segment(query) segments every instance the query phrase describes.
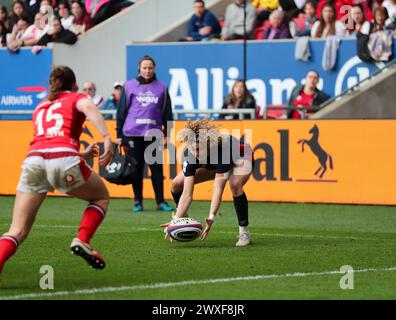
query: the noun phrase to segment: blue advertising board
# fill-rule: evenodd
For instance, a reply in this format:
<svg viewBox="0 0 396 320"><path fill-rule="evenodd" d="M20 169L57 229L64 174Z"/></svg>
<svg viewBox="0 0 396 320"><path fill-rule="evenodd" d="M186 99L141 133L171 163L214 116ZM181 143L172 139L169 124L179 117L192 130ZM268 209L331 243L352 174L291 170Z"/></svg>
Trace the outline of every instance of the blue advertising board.
<svg viewBox="0 0 396 320"><path fill-rule="evenodd" d="M0 110L33 110L39 101L46 97L49 85L48 80L52 63L52 49L44 49L38 54L32 54L31 49L21 49L16 53L12 53L5 49L0 49ZM0 119L17 119L30 118L32 116L0 115Z"/></svg>
<svg viewBox="0 0 396 320"><path fill-rule="evenodd" d="M168 84L174 108L181 110L208 110L221 108L224 98L230 90L235 80L243 77L243 42L218 42L214 43L183 43L161 44L135 44L127 46L127 79L136 77L138 60L144 55L149 55L155 58L157 77ZM278 105L287 103L287 99L295 85L303 82L306 74L309 70L313 69L320 73L321 80L318 87L332 96L336 95L367 77L385 63L372 64L364 63L357 57L355 39L346 39L341 41L337 57L337 61L334 69L330 71L324 71L322 64L322 58L325 45L325 40L316 40L310 41L311 58L309 62L297 61L294 56L296 42L292 40L278 41L252 41L247 43L247 87L254 95L259 106ZM393 52L395 52L396 40L393 44Z"/></svg>

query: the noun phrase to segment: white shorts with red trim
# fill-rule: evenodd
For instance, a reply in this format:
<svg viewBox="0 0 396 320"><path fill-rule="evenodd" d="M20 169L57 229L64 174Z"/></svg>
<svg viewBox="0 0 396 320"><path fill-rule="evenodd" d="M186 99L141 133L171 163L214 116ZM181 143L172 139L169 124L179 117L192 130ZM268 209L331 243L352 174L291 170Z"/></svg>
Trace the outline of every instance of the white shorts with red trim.
<svg viewBox="0 0 396 320"><path fill-rule="evenodd" d="M81 186L87 181L91 174L91 169L81 157L77 151L70 148L50 148L50 149L31 150L26 157L22 165L22 171L17 188L18 191L24 192L45 193L54 191L56 189L63 193L66 193Z"/></svg>

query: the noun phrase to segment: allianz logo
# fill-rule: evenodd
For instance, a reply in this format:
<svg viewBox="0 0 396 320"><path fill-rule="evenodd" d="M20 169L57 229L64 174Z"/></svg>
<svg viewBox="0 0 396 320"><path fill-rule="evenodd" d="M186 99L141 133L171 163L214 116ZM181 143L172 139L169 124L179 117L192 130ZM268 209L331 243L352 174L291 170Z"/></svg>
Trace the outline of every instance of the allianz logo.
<svg viewBox="0 0 396 320"><path fill-rule="evenodd" d="M236 80L244 77L238 67L232 66L227 69L223 68L197 68L193 70L194 74L189 74L191 71L185 68L169 68L170 79L169 86L169 93L171 97L173 105L178 107L178 109L189 110L202 109L200 110L215 109L220 109L223 103L224 97L226 93L230 92ZM285 104L293 89L298 83L304 84L305 78L297 79L291 78L272 78L264 80L260 78L252 78L247 80L246 84L248 88L254 96L258 105L263 106ZM337 72L335 81L324 71L319 71L322 77L319 82L318 87L321 91L324 88L325 82L334 82L329 86L334 88L332 92L326 92L331 95L339 95L344 90L369 77L370 70L356 55L345 62ZM190 79L194 79L196 86L191 84ZM328 83L325 88L329 88Z"/></svg>

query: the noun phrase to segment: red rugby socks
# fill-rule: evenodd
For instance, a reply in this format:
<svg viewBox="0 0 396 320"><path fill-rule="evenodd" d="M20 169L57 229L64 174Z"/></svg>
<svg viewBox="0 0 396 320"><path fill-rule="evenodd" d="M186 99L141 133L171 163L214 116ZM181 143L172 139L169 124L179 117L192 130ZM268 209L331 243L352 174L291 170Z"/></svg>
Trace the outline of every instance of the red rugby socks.
<svg viewBox="0 0 396 320"><path fill-rule="evenodd" d="M1 272L3 268L6 261L16 252L18 245L18 241L14 237L5 235L1 237L0 238L0 272Z"/></svg>
<svg viewBox="0 0 396 320"><path fill-rule="evenodd" d="M90 239L91 239L104 218L105 216L105 212L99 205L93 204L89 204L84 213L82 219L79 229L78 233L77 238L86 243L89 243Z"/></svg>

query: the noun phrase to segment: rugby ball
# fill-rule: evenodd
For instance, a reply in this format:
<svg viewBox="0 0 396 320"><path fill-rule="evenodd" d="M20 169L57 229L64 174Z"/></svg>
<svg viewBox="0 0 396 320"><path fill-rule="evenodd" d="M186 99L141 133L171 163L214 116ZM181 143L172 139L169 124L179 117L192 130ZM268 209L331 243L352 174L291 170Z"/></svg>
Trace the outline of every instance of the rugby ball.
<svg viewBox="0 0 396 320"><path fill-rule="evenodd" d="M196 239L201 235L202 231L202 224L196 220L191 218L186 217L184 218L180 218L174 219L171 223L167 228L168 233L171 238L177 241L185 242L192 241Z"/></svg>

